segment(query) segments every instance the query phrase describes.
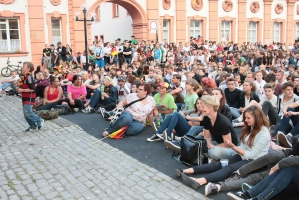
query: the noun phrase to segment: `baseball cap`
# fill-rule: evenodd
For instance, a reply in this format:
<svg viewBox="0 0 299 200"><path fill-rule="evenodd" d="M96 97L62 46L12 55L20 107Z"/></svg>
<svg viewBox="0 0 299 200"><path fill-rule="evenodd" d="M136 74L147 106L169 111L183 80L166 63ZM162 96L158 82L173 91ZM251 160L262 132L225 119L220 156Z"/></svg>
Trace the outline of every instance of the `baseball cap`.
<svg viewBox="0 0 299 200"><path fill-rule="evenodd" d="M162 87L168 89L169 87L169 83L165 82L163 82L159 84L158 87Z"/></svg>
<svg viewBox="0 0 299 200"><path fill-rule="evenodd" d="M119 81L127 82L126 81L126 77L124 76L120 76L116 79Z"/></svg>

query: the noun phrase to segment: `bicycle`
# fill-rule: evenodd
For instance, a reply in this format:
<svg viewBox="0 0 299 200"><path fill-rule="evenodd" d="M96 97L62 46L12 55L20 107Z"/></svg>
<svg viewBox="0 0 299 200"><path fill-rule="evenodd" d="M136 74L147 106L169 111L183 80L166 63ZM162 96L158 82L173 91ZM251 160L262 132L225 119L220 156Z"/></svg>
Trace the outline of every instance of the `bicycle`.
<svg viewBox="0 0 299 200"><path fill-rule="evenodd" d="M22 73L22 66L19 65L23 62L22 61L18 61L19 64L17 65L10 65L10 61L8 56L7 62L7 66L2 69L1 72L2 76L7 77L11 75L11 71L14 70L16 70L18 74Z"/></svg>

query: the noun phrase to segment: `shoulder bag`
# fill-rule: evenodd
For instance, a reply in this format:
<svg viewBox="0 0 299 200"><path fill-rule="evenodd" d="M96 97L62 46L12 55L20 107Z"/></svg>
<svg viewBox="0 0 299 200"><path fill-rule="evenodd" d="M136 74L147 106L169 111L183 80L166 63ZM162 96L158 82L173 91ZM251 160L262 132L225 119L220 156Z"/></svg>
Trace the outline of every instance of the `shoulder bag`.
<svg viewBox="0 0 299 200"><path fill-rule="evenodd" d="M120 116L124 111L124 110L132 105L137 102L140 101L144 100L147 96L146 97L136 100L128 104L121 108L114 108L116 109L112 110L113 114L110 118L110 125L113 125L114 123Z"/></svg>

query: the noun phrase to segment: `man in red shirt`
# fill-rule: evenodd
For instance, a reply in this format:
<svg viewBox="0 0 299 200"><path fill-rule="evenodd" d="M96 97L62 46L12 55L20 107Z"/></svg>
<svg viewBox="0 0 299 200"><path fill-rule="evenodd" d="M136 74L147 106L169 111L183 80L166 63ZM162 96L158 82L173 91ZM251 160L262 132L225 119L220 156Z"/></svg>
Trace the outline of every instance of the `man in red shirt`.
<svg viewBox="0 0 299 200"><path fill-rule="evenodd" d="M24 61L22 70L23 76L21 76L21 79L19 87L16 87L17 93L21 93L22 97L23 111L25 119L28 122L29 126L25 131L40 129L42 128L44 120L40 117L35 114L32 110L32 107L34 104L36 96L35 89L35 84L34 79L32 73L34 70L34 65L30 62L25 62Z"/></svg>

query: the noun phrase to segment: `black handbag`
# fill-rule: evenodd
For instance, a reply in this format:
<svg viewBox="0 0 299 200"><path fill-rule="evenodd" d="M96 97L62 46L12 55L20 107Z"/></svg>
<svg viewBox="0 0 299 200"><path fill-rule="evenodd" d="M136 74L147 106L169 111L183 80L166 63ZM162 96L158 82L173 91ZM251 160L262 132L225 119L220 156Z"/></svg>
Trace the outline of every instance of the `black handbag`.
<svg viewBox="0 0 299 200"><path fill-rule="evenodd" d="M74 112L67 106L69 105L57 105L53 108L52 109L57 111L59 115L66 115L70 113L74 114Z"/></svg>
<svg viewBox="0 0 299 200"><path fill-rule="evenodd" d="M200 165L204 163L205 158L204 153L205 155L208 151L207 140L201 137L192 136L188 135L184 135L181 139L181 153L180 158L179 158L181 162L189 166L192 165Z"/></svg>

